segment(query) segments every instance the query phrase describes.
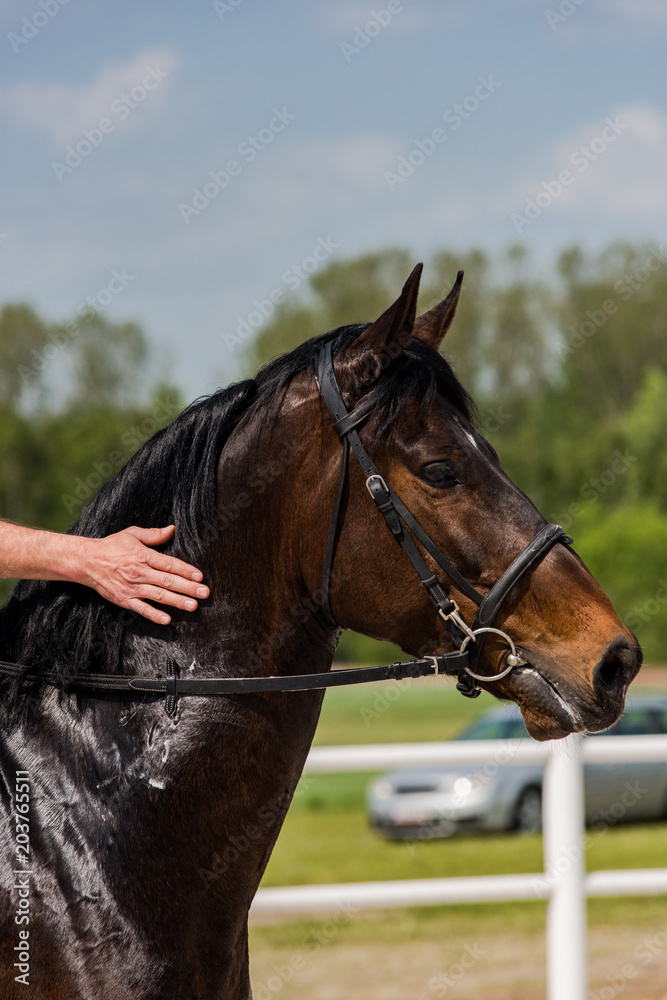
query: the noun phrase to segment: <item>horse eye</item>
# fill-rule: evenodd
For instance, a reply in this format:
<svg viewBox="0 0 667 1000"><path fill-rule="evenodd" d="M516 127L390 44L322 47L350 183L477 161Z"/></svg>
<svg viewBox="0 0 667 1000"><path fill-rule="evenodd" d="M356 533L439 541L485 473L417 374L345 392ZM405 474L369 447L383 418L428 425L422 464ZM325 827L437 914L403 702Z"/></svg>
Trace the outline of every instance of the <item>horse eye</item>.
<svg viewBox="0 0 667 1000"><path fill-rule="evenodd" d="M454 465L451 461L441 461L430 464L421 471L421 476L427 483L438 488L443 488L452 487L459 484L461 480Z"/></svg>

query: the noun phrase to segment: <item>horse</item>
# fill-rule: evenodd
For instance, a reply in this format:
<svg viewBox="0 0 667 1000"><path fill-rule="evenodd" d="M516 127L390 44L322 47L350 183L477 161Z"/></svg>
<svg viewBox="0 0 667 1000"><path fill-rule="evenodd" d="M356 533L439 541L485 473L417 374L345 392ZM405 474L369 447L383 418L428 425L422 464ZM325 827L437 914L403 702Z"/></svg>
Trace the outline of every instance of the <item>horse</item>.
<svg viewBox="0 0 667 1000"><path fill-rule="evenodd" d="M469 585L487 594L546 523L531 501L506 475L493 448L474 428L474 404L439 349L456 311L462 275L443 302L417 317L418 265L394 303L374 322L349 325L311 339L239 383L196 402L145 444L90 502L71 531L98 537L134 524L176 523L176 536L166 550L204 570L212 595L193 616L174 612L171 626L159 626L112 606L87 588L60 582L20 582L0 615L0 657L29 667L31 679L6 678L0 690L3 724L0 740L1 995L13 999L29 984L41 1000L246 1000L251 994L247 933L248 913L306 760L321 710L322 690L278 691L182 698L168 707L158 694L76 688L75 679L93 670L113 676L164 675L169 660L184 678L290 678L301 670L313 677L329 673L340 631L346 628L395 643L414 656L449 654L454 647L451 612L437 613L431 600L436 582L463 629L475 610ZM477 667L483 688L520 706L530 734L542 740L609 728L622 714L625 694L642 661L640 647L582 561L568 544L552 545L502 599ZM412 543L433 579L418 579L396 540L395 524L377 515L382 484L398 497L450 561L454 577L447 581L427 545ZM348 416L334 427L317 373L323 348L329 350L334 381ZM341 475L342 449L338 433L356 433L377 471L367 478L358 462ZM507 670L507 638L514 642L514 669ZM39 683L45 671L59 683Z"/></svg>

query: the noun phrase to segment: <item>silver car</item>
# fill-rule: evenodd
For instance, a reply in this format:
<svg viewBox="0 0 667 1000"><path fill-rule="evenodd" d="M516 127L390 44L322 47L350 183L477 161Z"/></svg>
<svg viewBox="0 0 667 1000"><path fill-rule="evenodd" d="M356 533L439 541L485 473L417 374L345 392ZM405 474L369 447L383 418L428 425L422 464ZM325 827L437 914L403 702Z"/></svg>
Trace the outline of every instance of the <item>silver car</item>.
<svg viewBox="0 0 667 1000"><path fill-rule="evenodd" d="M541 797L543 770L541 765L494 764L490 759L490 766L437 766L402 770L382 776L370 785L366 799L371 825L384 837L425 839L450 836L458 832L513 830L536 833L541 827ZM584 765L586 821L593 827L614 825L622 821L667 818L667 762ZM616 736L667 733L667 698L643 696L629 700L622 718L604 734ZM459 739L468 740L530 738L516 706L504 706L489 711L462 733Z"/></svg>

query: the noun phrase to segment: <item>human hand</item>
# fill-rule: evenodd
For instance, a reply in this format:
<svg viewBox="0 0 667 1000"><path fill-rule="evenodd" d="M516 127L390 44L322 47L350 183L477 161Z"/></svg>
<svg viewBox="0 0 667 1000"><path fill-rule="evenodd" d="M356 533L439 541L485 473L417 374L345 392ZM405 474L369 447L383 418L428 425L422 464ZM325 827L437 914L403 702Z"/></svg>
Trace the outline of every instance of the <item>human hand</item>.
<svg viewBox="0 0 667 1000"><path fill-rule="evenodd" d="M175 525L162 528L142 528L133 526L101 539L86 539L94 545L87 547L84 571L78 581L92 587L106 599L122 607L127 608L158 624L168 624L171 620L168 613L147 603L148 600L191 612L199 606L195 598L204 599L209 596L209 588L201 583L204 575L196 568L172 556L155 551L150 546L162 545L173 536Z"/></svg>

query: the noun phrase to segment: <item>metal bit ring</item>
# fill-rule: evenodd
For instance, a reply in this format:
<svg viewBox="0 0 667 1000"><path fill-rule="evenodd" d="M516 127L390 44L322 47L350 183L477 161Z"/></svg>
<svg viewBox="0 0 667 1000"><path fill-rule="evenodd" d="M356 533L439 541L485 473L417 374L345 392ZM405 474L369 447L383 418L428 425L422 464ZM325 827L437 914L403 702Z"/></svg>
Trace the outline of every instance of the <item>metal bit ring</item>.
<svg viewBox="0 0 667 1000"><path fill-rule="evenodd" d="M494 682L504 678L517 666L524 665L527 661L517 653L515 645L511 637L504 632L496 628L487 627L474 630L473 639L477 634L486 633L494 633L500 635L508 643L511 651L508 658L514 660L504 670L495 675L481 675L474 672L467 667L463 668L475 681ZM467 635L460 646L460 651L463 652L470 641L471 637Z"/></svg>

